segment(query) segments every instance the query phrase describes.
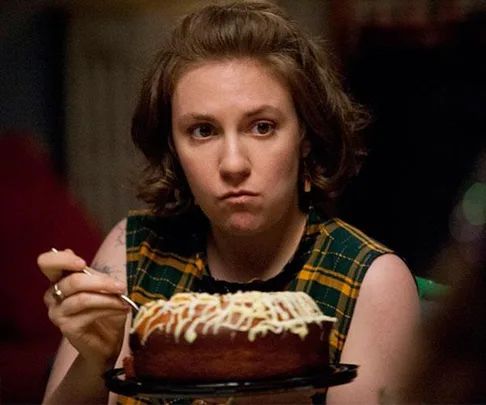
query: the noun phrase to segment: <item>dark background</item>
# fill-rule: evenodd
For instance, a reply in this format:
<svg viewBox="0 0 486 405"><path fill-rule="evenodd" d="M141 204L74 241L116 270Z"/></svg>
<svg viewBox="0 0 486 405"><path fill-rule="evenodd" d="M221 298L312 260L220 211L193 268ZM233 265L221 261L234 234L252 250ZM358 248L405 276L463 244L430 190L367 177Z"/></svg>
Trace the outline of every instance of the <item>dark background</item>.
<svg viewBox="0 0 486 405"><path fill-rule="evenodd" d="M32 132L39 137L39 141L46 145L50 152L57 172L61 173L65 168L63 159L64 117L64 71L65 43L68 15L62 7L50 7L39 1L26 1L12 2L8 1L0 5L0 134Z"/></svg>
<svg viewBox="0 0 486 405"><path fill-rule="evenodd" d="M364 134L369 151L368 159L359 175L346 191L342 200L342 216L349 221L392 248L404 257L415 274L426 276L441 249L450 238L450 218L453 208L458 204L473 173L486 138L486 14L478 13L459 23L418 28L370 28L364 30L357 46L345 61L344 66L350 89L357 99L370 109L374 120ZM437 38L432 45L423 39L428 35Z"/></svg>

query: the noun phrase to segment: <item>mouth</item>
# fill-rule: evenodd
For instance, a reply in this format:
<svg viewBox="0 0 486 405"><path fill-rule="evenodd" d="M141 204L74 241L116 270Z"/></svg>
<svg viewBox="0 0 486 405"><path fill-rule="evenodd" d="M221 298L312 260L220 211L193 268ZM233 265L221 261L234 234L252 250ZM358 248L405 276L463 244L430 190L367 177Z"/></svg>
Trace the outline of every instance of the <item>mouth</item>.
<svg viewBox="0 0 486 405"><path fill-rule="evenodd" d="M226 193L219 198L222 200L232 200L243 199L257 196L258 194L256 193L244 190L237 190L239 191L234 191Z"/></svg>

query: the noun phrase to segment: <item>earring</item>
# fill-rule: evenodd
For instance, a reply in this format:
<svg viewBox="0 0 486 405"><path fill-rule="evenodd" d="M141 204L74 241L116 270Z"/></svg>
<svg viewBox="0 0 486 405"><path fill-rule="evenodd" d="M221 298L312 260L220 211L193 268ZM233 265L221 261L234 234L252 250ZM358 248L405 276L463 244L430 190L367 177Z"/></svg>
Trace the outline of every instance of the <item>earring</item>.
<svg viewBox="0 0 486 405"><path fill-rule="evenodd" d="M304 171L304 191L305 193L309 193L311 191L311 187L312 183L311 182L311 178L305 160L303 161Z"/></svg>

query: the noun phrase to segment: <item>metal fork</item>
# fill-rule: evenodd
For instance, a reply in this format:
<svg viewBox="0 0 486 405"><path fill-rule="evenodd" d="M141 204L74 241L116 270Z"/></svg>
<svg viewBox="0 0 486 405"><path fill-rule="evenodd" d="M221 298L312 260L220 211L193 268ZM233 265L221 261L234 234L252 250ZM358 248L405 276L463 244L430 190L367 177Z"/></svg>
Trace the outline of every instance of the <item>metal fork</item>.
<svg viewBox="0 0 486 405"><path fill-rule="evenodd" d="M137 304L127 296L123 294L119 294L118 296L123 300L126 302L138 312L139 308ZM82 272L88 275L92 275L94 274L92 273L97 271L87 266L82 269ZM53 248L52 247L51 251L57 253L58 251L57 249Z"/></svg>

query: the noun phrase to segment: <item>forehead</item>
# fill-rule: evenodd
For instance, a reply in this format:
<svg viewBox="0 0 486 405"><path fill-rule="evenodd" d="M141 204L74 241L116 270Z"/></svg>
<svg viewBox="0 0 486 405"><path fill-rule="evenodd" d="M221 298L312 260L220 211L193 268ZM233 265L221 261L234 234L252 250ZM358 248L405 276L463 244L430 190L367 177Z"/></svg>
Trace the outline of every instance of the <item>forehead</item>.
<svg viewBox="0 0 486 405"><path fill-rule="evenodd" d="M284 78L266 63L250 58L238 58L227 60L211 60L191 66L180 76L175 85L173 99L174 108L184 109L200 105L231 103L232 104L258 102L264 100L268 103L274 103L279 104L292 103L290 91Z"/></svg>

